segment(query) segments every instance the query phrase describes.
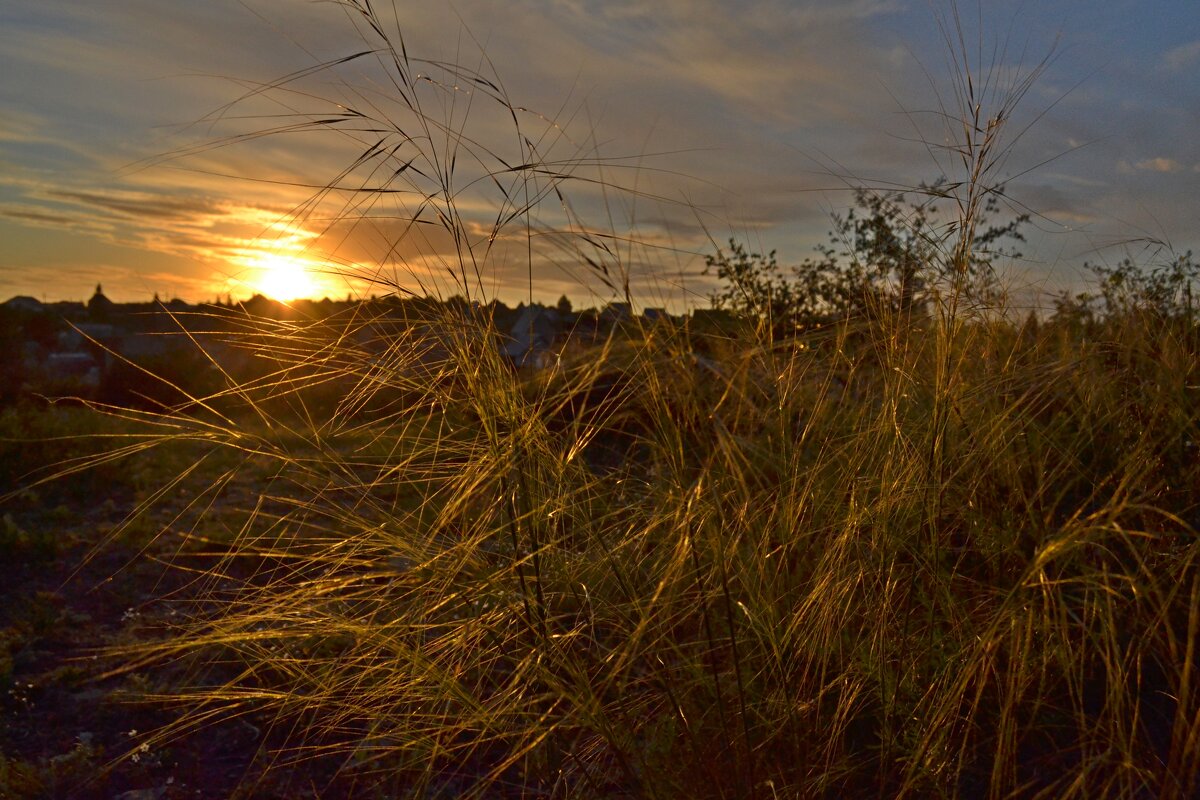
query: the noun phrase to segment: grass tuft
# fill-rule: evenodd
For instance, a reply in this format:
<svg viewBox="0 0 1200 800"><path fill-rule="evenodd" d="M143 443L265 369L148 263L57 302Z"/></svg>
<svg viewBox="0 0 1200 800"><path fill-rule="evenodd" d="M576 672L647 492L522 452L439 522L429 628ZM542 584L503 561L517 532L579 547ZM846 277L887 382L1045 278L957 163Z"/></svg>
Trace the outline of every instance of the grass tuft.
<svg viewBox="0 0 1200 800"><path fill-rule="evenodd" d="M181 441L221 456L221 475L196 499L214 524L176 532L204 565L195 569L191 609L164 639L131 642L115 652L131 664L171 663L179 680L149 697L184 709L162 740L232 717L267 725L260 759L276 770L325 759L357 796L426 797L1195 796L1200 789L1200 550L1200 413L1196 318L1118 309L1083 320L1066 314L1019 323L972 288L978 225L1005 159L1003 129L1045 64L1005 87L973 73L959 22L950 20L946 37L963 79L955 88L960 180L938 185L958 216L930 248L931 312L849 317L784 339L763 326L721 338L680 324L622 330L537 375L504 363L491 319L454 304L428 303L418 319L363 316L306 324L244 318L223 334L253 357L254 374L223 373L221 388L158 412L100 409L144 431L122 450L86 456L80 466ZM453 256L425 256L464 298L483 299L500 245L516 232L532 264L535 244L552 239L622 293L630 291L620 252L582 227L576 239L543 236L537 210L604 165L581 149L565 157L546 155L566 137L553 124L532 135L528 115L484 71L417 61L398 32L365 2L343 2L370 47L321 71L369 61L381 79L371 94L344 86L336 116L303 111L292 126L336 131L363 149L296 219L305 220L333 196L346 216L367 219L386 202L404 223L393 246L432 227L447 235ZM513 154L494 152L469 134L467 121L480 105L511 117ZM485 187L496 209L494 227L480 235L463 219L459 187ZM294 85L308 73L247 90L313 102ZM235 515L214 523L240 486Z"/></svg>

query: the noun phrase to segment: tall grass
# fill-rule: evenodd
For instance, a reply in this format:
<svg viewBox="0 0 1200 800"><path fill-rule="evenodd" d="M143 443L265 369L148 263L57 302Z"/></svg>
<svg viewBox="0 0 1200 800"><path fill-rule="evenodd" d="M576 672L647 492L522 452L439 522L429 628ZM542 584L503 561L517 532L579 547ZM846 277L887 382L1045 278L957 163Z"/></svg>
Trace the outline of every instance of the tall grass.
<svg viewBox="0 0 1200 800"><path fill-rule="evenodd" d="M1197 331L1193 320L1113 314L1084 328L1065 319L1021 324L961 304L975 223L1001 155L999 136L1027 82L995 95L964 65L959 219L940 245L949 292L931 317L841 322L797 339L723 338L668 324L628 331L538 377L515 373L502 361L485 318L430 309L420 328L441 343L438 354L421 353L414 326L354 317L333 333L323 326L254 327L252 343L276 365L250 383L230 376L227 388L180 411L144 415L168 434L240 452L265 495L206 576L207 599L169 641L131 650L129 657L184 661L192 678L161 699L185 705L176 734L225 715L267 715L275 768L321 755L341 759L339 792L396 797L1194 796L1200 786L1200 595ZM340 132L364 144L356 163L324 191L347 193L346 214L401 194L408 235L427 223L440 226L454 243L453 286L471 298L486 290L491 253L515 229L533 249L540 240L536 205L592 178L590 158L545 159L498 80L476 71L435 64L450 80L422 77L402 38L365 2L343 3L363 28L389 96L343 94L337 117L300 115L295 124ZM506 159L471 139L455 109L465 83L511 115L518 158ZM496 227L478 237L459 213L456 170L467 161L494 193ZM627 293L617 249L576 223L578 257ZM394 180L347 187L352 173ZM336 390L328 403L313 394L323 381Z"/></svg>

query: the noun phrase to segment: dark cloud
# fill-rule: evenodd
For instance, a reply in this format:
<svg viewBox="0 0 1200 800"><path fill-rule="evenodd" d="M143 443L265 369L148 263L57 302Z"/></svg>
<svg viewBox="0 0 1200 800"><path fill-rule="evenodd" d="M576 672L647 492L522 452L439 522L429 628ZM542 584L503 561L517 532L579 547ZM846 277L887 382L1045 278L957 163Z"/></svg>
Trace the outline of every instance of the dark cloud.
<svg viewBox="0 0 1200 800"><path fill-rule="evenodd" d="M113 212L128 217L137 218L193 220L220 212L220 204L204 198L184 197L173 197L150 194L123 194L51 189L44 193L48 198L69 202Z"/></svg>
<svg viewBox="0 0 1200 800"><path fill-rule="evenodd" d="M70 227L79 224L79 220L71 216L33 209L23 208L0 207L0 215L8 218L31 223L42 226L57 227Z"/></svg>

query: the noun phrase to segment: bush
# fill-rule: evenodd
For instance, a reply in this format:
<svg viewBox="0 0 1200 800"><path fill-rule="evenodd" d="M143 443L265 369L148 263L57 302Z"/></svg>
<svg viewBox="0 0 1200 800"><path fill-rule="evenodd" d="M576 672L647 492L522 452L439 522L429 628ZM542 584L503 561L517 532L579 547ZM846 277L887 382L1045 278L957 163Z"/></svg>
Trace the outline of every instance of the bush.
<svg viewBox="0 0 1200 800"><path fill-rule="evenodd" d="M1193 261L1193 254L1189 251L1164 264L1147 268L1126 257L1114 267L1086 262L1083 268L1091 273L1096 283L1095 291L1060 295L1056 302L1056 314L1060 319L1089 320L1094 321L1098 316L1123 317L1146 315L1163 322L1181 322L1188 326L1194 324L1200 314L1200 299L1192 296L1200 286L1200 266Z"/></svg>
<svg viewBox="0 0 1200 800"><path fill-rule="evenodd" d="M750 252L731 238L729 254L719 250L706 258L706 271L712 271L726 284L710 296L714 308L729 310L762 323L777 334L790 334L841 319L860 318L898 320L924 314L935 293L964 290L983 302L994 298L995 283L994 262L999 258L1019 258L1021 253L1005 248L1005 241L1023 242L1021 228L1030 218L1024 213L1002 225L989 225L987 220L998 212L1003 186L992 190L976 224L985 230L973 236L966 271L962 276L946 253L948 236L954 228L936 224L936 200L945 197L944 179L918 189L922 201L908 203L903 192L879 193L860 188L855 191L856 206L843 215L834 215L828 243L817 248L818 258L808 258L785 273L777 263L775 250L765 256Z"/></svg>
<svg viewBox="0 0 1200 800"><path fill-rule="evenodd" d="M205 356L193 349L182 349L174 353L135 360L115 359L102 375L95 399L102 403L123 408L154 410L192 407L196 400L208 397L224 387L221 376Z"/></svg>

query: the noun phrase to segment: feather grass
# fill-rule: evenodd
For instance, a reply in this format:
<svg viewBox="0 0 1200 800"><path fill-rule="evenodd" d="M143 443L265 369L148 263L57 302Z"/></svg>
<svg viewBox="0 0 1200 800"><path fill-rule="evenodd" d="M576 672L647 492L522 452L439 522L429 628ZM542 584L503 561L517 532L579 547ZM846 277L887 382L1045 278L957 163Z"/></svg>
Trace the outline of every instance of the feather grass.
<svg viewBox="0 0 1200 800"><path fill-rule="evenodd" d="M1021 325L966 304L974 229L1005 157L1004 125L1045 64L1008 87L975 73L959 20L944 29L962 80L954 87L961 180L942 187L959 209L930 269L951 278L933 316L843 321L796 338L708 339L698 360L699 332L666 326L612 338L545 375L529 378L502 363L488 320L435 305L417 324L362 318L306 325L245 318L233 339L271 364L252 380L227 373L227 387L183 411L102 410L147 427L134 450L188 439L244 457L212 492L246 482L263 490L215 566L206 569L196 615L165 641L129 646L125 659L190 663L189 682L156 699L182 703L187 713L163 737L201 728L218 717L267 712L283 749L265 758L279 768L300 759L337 756L343 772L385 796L432 797L1193 796L1200 787L1200 701L1196 673L1200 620L1197 332L1194 322L1111 314L1083 334L1067 319ZM536 209L601 161L584 155L544 159L554 126L531 138L498 79L455 65L420 63L369 2L341 2L374 45L350 59L372 61L386 78L369 93L347 88L342 111L285 124L339 131L364 149L320 196L351 195L339 216L366 214L370 204L402 196L403 237L435 225L453 241L452 285L467 297L481 296L493 245L515 227L533 247ZM506 159L467 134L465 109L487 101L511 116L517 157ZM566 246L617 291L629 291L618 249L585 231ZM470 183L495 189L495 225L474 237L458 208L463 164L473 164ZM247 93L292 92L295 75ZM598 448L617 457L600 469L589 457Z"/></svg>

